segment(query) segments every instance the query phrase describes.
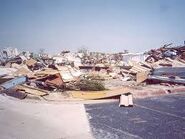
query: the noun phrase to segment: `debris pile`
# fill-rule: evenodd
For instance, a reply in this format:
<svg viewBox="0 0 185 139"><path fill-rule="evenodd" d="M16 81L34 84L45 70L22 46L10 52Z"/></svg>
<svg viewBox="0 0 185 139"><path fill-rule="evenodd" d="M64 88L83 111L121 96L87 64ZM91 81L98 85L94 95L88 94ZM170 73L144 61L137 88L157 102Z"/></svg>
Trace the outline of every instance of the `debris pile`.
<svg viewBox="0 0 185 139"><path fill-rule="evenodd" d="M172 43L170 44L164 45L164 46L155 50L153 49L146 53L149 55L146 59L146 61L152 68L153 69L151 74L148 78L147 82L151 84L157 83L165 83L169 85L174 84L180 84L185 85L185 80L183 71L185 70L185 46L182 46L172 47Z"/></svg>
<svg viewBox="0 0 185 139"><path fill-rule="evenodd" d="M105 53L82 51L72 53L69 51L63 51L57 55L51 55L43 53L41 54L36 54L28 52L20 52L16 49L8 48L0 50L0 82L1 90L14 89L15 92L20 92L19 97L24 98L29 95L36 96L44 96L54 92L60 92L62 93L68 90L85 91L100 91L110 89L106 87L105 82L109 81L109 86L116 86L114 82L115 80L120 82L125 86L132 82L132 85L138 86L142 83L149 84L159 83L178 84L185 84L185 77L183 73L185 68L185 46L172 47L171 43L160 48L151 50L143 54L141 53L128 53L128 51L121 53Z"/></svg>

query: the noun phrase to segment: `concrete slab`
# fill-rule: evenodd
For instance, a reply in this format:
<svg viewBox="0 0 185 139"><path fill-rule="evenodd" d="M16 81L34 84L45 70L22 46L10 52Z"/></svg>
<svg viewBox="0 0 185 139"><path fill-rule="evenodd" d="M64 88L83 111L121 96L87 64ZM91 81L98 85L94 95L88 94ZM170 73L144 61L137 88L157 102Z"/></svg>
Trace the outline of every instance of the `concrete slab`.
<svg viewBox="0 0 185 139"><path fill-rule="evenodd" d="M92 138L91 132L83 104L55 104L39 103L35 103L20 101L16 99L5 97L0 95L0 132L1 138L6 139L18 138L35 139L43 139L41 138L48 139L78 139L76 138L84 139L88 139Z"/></svg>

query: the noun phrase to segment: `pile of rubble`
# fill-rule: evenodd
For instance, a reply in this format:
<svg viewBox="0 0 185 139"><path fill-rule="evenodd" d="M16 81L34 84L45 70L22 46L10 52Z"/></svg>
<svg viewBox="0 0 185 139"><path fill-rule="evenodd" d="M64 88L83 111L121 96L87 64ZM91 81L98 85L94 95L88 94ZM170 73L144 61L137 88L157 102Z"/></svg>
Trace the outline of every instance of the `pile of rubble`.
<svg viewBox="0 0 185 139"><path fill-rule="evenodd" d="M69 51L63 51L59 54L50 56L50 55L44 53L40 54L36 54L28 52L20 52L16 49L11 48L7 48L0 51L0 82L1 90L5 90L7 89L14 88L15 92L22 92L23 95L22 98L26 97L28 94L32 95L43 96L48 95L53 92L63 92L67 90L71 90L96 91L108 89L104 86L103 81L111 80L114 81L115 79L121 82L125 83L130 81L135 82L135 85L139 85L141 83L166 83L185 84L185 81L182 72L185 66L185 46L173 47L169 44L155 50L151 50L145 54L139 53L133 54L126 51L123 53L116 53L112 54L93 52L87 52L89 51L73 53Z"/></svg>
<svg viewBox="0 0 185 139"><path fill-rule="evenodd" d="M168 85L176 84L180 84L185 85L184 71L185 69L185 45L183 46L181 46L173 47L172 44L167 44L162 47L157 49L153 49L146 53L147 54L149 55L146 59L145 61L151 66L153 70L152 70L151 74L148 78L148 83L153 83L151 84L158 83L165 83Z"/></svg>

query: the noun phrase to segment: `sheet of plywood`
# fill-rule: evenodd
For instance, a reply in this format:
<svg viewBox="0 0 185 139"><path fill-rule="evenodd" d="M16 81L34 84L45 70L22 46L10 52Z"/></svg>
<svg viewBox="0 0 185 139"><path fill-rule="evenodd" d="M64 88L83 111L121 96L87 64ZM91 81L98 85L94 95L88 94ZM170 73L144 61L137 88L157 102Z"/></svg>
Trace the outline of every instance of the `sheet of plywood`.
<svg viewBox="0 0 185 139"><path fill-rule="evenodd" d="M149 72L144 71L146 72L141 71L143 72L138 72L136 75L136 82L139 83L140 83L146 80L148 77Z"/></svg>
<svg viewBox="0 0 185 139"><path fill-rule="evenodd" d="M84 99L92 100L95 99L101 99L114 97L119 96L122 94L130 92L134 89L129 87L124 87L122 88L114 89L114 90L98 91L71 91L69 92L71 97L75 98Z"/></svg>

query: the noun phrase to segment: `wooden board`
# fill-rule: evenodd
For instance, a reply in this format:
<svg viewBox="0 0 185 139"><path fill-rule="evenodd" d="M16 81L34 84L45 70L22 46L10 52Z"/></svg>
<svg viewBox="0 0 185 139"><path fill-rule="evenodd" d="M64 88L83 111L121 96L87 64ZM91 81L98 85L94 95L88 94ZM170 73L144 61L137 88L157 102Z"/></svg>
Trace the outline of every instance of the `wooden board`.
<svg viewBox="0 0 185 139"><path fill-rule="evenodd" d="M48 92L47 91L36 88L31 87L23 85L20 85L16 86L16 89L19 90L24 90L26 93L38 96L43 96L48 95Z"/></svg>
<svg viewBox="0 0 185 139"><path fill-rule="evenodd" d="M122 94L130 92L134 90L133 88L129 87L122 87L124 88L119 88L111 90L101 91L69 91L71 97L81 99L89 99L87 100L100 99L109 98L119 96Z"/></svg>

